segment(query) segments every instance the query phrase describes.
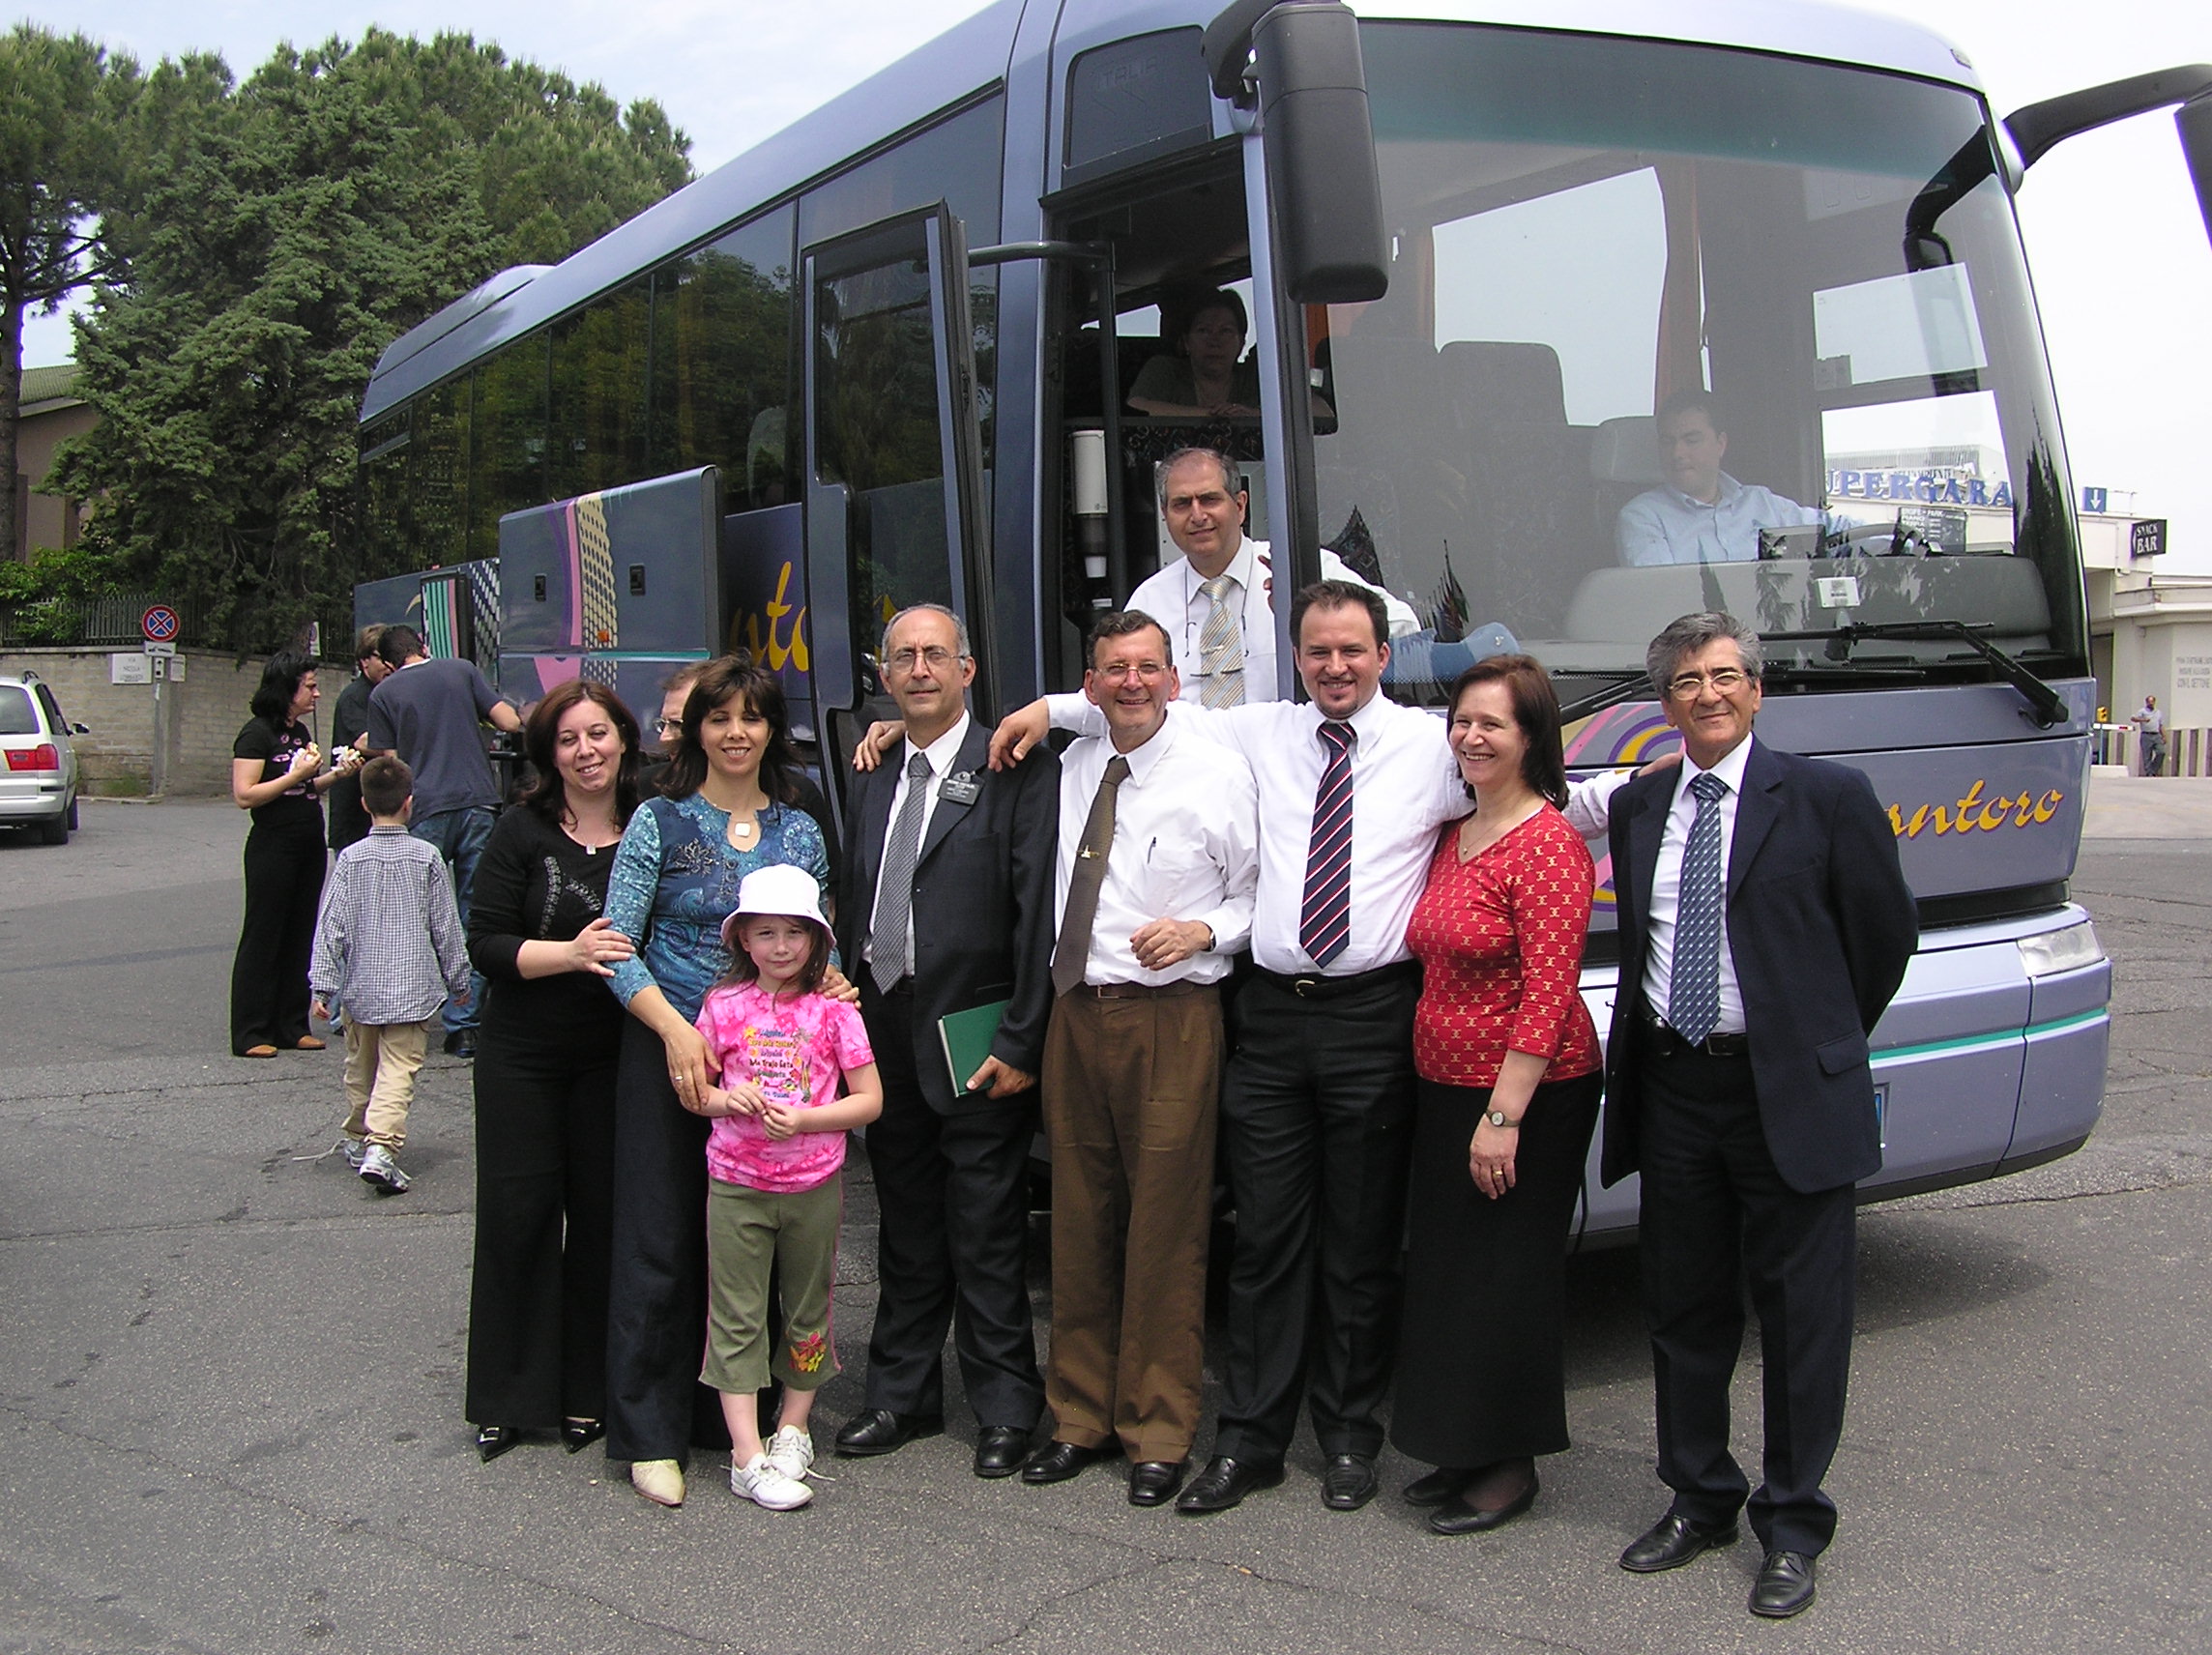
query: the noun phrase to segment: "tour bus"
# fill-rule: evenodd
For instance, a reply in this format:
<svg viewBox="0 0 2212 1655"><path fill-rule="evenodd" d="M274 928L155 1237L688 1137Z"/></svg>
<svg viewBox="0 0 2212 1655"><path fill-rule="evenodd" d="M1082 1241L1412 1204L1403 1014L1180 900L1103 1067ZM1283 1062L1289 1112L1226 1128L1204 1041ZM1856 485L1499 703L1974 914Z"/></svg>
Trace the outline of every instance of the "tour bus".
<svg viewBox="0 0 2212 1655"><path fill-rule="evenodd" d="M1239 462L1282 588L1315 578L1323 544L1414 609L1420 629L1395 642L1386 692L1428 708L1474 655L1525 648L1557 679L1576 774L1643 763L1674 743L1644 675L1644 646L1676 614L1726 608L1766 635L1762 740L1862 768L1888 809L1923 921L1921 948L1874 1039L1885 1154L1870 1199L1988 1177L2072 1151L2098 1118L2109 1037L2110 966L2069 886L2082 827L2095 701L2071 482L2011 196L2052 143L2118 116L2173 105L2201 188L2212 180L2212 70L2147 75L1995 118L1962 53L1912 23L1820 6L1694 0L1664 10L1614 0L1243 0L1217 15L1206 0L1003 0L556 266L508 270L393 344L361 410L365 557L378 571L498 559L500 680L522 702L576 673L602 678L646 714L675 664L745 646L781 674L808 758L832 777L881 690L873 655L882 620L919 599L949 603L976 640L981 716L1080 682L1084 625L1172 555L1152 494L1160 458L1198 444ZM1650 565L1626 558L1621 510L1664 480L1654 415L1678 392L1713 394L1729 478L1797 504L1810 523L1712 562ZM1233 290L1248 314L1259 415L1144 416L1125 399L1198 291ZM1600 884L1583 985L1602 1029L1616 991L1610 867ZM1632 1232L1634 1183L1605 1191L1586 1182L1585 1240Z"/></svg>

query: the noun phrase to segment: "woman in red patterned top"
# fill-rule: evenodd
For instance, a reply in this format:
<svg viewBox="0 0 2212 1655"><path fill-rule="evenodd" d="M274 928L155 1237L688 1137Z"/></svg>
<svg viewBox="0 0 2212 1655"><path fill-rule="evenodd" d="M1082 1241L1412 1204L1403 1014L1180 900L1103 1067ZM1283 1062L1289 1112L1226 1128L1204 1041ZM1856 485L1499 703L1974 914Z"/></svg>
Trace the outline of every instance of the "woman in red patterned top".
<svg viewBox="0 0 2212 1655"><path fill-rule="evenodd" d="M1567 1448L1561 1324L1564 1249L1602 1089L1601 1053L1578 982L1594 878L1590 855L1559 810L1567 798L1557 699L1543 667L1524 654L1477 662L1454 684L1449 740L1476 810L1443 831L1407 938L1426 971L1413 1031L1419 1089L1411 1182L1406 1310L1390 1440L1409 1456L1440 1466L1406 1489L1410 1503L1435 1506L1429 1526L1444 1534L1493 1529L1529 1508L1538 1488L1534 1457Z"/></svg>

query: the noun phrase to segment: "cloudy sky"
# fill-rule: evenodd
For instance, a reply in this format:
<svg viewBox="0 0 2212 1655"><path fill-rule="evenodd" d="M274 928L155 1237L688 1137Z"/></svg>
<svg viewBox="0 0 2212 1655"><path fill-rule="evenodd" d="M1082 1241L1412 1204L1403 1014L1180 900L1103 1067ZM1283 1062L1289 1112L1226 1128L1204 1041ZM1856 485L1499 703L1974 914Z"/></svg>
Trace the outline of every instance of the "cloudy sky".
<svg viewBox="0 0 2212 1655"><path fill-rule="evenodd" d="M629 0L619 6L558 0L35 0L18 14L54 30L77 29L147 62L191 48L217 48L242 77L283 40L308 44L335 34L354 39L370 21L403 34L464 28L509 51L603 84L620 102L655 97L692 138L697 168L709 170L979 7L977 0L810 0L802 6L726 0ZM2212 258L2168 115L2151 115L2075 140L2037 164L2022 194L2021 209L2078 482L2110 488L2114 507L2171 518L2177 550L2169 566L2212 569L2212 470L2203 453L2212 433ZM1940 31L1974 61L1999 113L2062 91L2160 67L2212 60L2212 6L2198 0L1894 0L1886 7ZM30 366L68 359L70 338L59 319L28 326L24 358Z"/></svg>

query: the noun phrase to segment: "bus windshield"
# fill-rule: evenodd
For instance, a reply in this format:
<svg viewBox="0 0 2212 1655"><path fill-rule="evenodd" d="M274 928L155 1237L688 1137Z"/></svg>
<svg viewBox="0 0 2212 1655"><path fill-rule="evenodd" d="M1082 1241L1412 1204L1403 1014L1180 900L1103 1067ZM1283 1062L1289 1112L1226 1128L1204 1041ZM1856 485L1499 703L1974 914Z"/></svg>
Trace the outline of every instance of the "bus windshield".
<svg viewBox="0 0 2212 1655"><path fill-rule="evenodd" d="M1963 622L2046 678L2086 670L2081 577L2050 386L2009 199L1992 169L1985 107L1966 92L1900 76L1733 50L1456 24L1372 22L1361 27L1393 269L1384 300L1313 312L1314 375L1337 415L1315 438L1323 535L1353 566L1412 602L1423 630L1396 647L1389 686L1402 699L1430 702L1470 658L1519 647L1546 661L1569 704L1641 674L1645 642L1677 613L1724 607L1769 633L1820 632L1852 623ZM1931 633L1834 649L1817 640L1773 644L1772 666L1815 685L1982 680L1991 668L1965 643Z"/></svg>

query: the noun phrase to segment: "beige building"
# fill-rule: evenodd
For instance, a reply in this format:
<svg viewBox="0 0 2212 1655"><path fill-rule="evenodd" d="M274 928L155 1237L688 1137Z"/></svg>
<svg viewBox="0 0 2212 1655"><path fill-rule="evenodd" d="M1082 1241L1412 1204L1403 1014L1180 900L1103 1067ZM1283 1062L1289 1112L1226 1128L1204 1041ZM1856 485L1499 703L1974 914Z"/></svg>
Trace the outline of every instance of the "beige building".
<svg viewBox="0 0 2212 1655"><path fill-rule="evenodd" d="M98 420L94 408L73 393L78 369L73 364L23 370L19 402L15 487L16 539L11 553L21 563L38 547L68 549L76 543L87 513L83 504L43 491L60 443L91 429Z"/></svg>
<svg viewBox="0 0 2212 1655"><path fill-rule="evenodd" d="M2139 519L2129 514L2082 512L2079 515L2092 640L2092 664L2099 685L2099 699L2112 723L2122 724L2154 693L2168 720L2170 773L2204 775L2212 762L2206 736L2212 729L2212 575L2163 572L2163 555L2138 556L2134 548Z"/></svg>

